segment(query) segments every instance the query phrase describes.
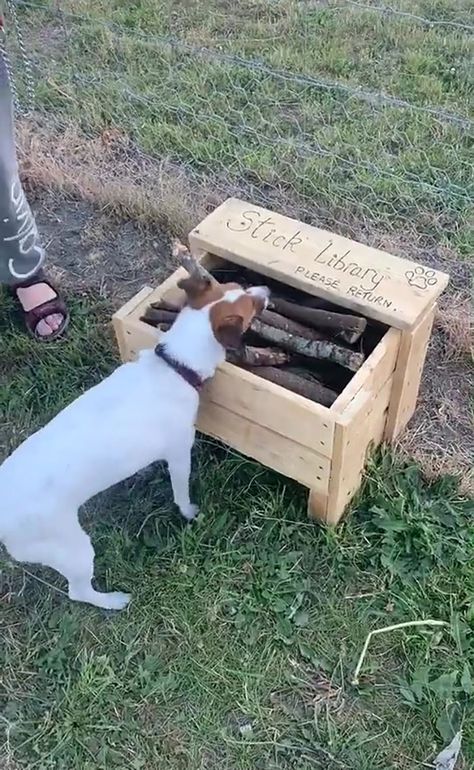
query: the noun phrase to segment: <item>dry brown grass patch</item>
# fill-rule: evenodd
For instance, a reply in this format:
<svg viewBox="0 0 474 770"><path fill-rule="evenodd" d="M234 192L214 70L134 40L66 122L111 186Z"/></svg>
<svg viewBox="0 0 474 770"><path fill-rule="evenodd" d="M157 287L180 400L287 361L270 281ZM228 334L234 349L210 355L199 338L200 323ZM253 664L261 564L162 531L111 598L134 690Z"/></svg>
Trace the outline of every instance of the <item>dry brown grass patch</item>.
<svg viewBox="0 0 474 770"><path fill-rule="evenodd" d="M132 218L164 227L180 238L186 238L189 232L217 202L213 199L205 200L188 176L178 168L165 161L155 162L132 147L126 136L115 130L104 131L100 136L91 139L83 135L72 125L60 130L25 119L18 124L18 141L23 178L25 183L37 188L55 189L92 202L110 213Z"/></svg>
<svg viewBox="0 0 474 770"><path fill-rule="evenodd" d="M473 303L472 298L459 291L440 297L439 310L435 322L435 328L439 333L439 340L446 360L462 360L473 355Z"/></svg>

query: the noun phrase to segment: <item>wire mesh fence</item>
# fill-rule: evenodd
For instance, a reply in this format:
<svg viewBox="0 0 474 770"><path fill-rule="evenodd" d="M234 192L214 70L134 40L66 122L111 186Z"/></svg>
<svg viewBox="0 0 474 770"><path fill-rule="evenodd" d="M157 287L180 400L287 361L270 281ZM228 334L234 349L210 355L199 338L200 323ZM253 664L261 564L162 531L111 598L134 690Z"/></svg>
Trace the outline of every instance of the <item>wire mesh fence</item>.
<svg viewBox="0 0 474 770"><path fill-rule="evenodd" d="M233 194L372 243L390 235L423 250L439 263L441 250L463 257L470 252L473 181L472 168L472 120L470 115L472 32L468 5L457 4L455 13L446 3L436 19L408 10L416 4L394 8L359 3L259 2L263 15L246 23L244 1L239 14L201 18L180 19L178 35L171 29L160 30L138 18L110 10L98 0L62 7L55 3L19 2L18 15L34 79L37 111L60 125L73 121L89 136L114 127L128 137L130 148L166 164L167 174L178 171L191 179L197 194L219 201ZM7 28L7 40L21 99L28 95L29 74L12 32ZM370 37L359 54L352 37L363 34ZM418 60L413 45L424 49ZM342 77L330 77L339 68Z"/></svg>

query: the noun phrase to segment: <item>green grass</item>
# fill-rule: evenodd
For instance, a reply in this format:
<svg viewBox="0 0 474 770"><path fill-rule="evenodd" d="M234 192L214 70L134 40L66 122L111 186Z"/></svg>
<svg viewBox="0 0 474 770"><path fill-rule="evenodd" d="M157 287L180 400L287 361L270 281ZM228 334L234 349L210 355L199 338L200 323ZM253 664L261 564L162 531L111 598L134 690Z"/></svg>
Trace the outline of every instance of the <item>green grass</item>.
<svg viewBox="0 0 474 770"><path fill-rule="evenodd" d="M160 467L147 478L130 480L89 503L83 516L97 550L96 578L100 587L130 590L134 598L128 611L113 615L82 605L73 605L63 594L65 581L49 570L2 561L1 597L3 757L20 767L89 770L115 768L191 770L312 770L416 768L442 746L462 723L466 763L474 760L474 566L473 504L462 500L449 479L427 486L415 467L398 465L388 454L370 468L365 489L350 519L334 533L306 521L304 490L215 444L200 440L194 462L193 487L204 514L192 527L184 527L172 505L168 479ZM16 331L7 302L1 302L2 423L7 426L7 450L115 364L105 305L90 299L73 306L75 324L67 343L41 347ZM423 629L394 632L371 643L358 689L349 684L367 632L390 623L423 618L443 619L450 625L441 632Z"/></svg>
<svg viewBox="0 0 474 770"><path fill-rule="evenodd" d="M349 6L256 0L188 2L145 0L132 4L106 0L62 2L63 16L51 10L56 4L29 2L22 15L38 74L38 106L50 115L77 121L85 130L96 132L109 125L120 127L146 152L178 162L223 197L234 191L287 210L291 206L301 217L316 218L331 227L367 237L368 232L402 234L405 241L436 249L442 244L465 256L472 252L470 221L473 183L469 136L469 109L472 98L471 44L468 33L458 28L426 25L400 16L388 16ZM469 24L469 7L446 1L429 6L423 2L405 4L405 10L442 20L457 19ZM410 104L403 106L384 99L384 94ZM228 54L253 61L253 65L230 58ZM343 88L319 87L336 82ZM198 53L204 45L212 54Z"/></svg>
<svg viewBox="0 0 474 770"><path fill-rule="evenodd" d="M415 466L403 465L387 453L370 466L365 487L346 523L333 533L306 521L304 490L212 442L200 440L194 458L193 487L204 514L190 528L184 527L172 505L168 479L160 466L146 479L133 479L89 502L83 516L97 551L96 578L100 588L130 590L134 600L125 613L113 615L67 601L63 579L48 570L17 565L2 556L0 619L1 634L0 703L3 740L0 762L10 770L110 770L413 770L434 756L462 724L465 768L474 764L474 503L462 499L449 478L428 486ZM463 30L322 3L209 0L205 2L66 0L61 17L52 2L30 2L20 15L38 74L37 104L53 121L66 119L93 133L111 125L121 128L148 154L173 159L222 198L234 191L369 239L385 234L460 257L469 253L469 193L472 183L467 129L462 124L430 112L431 108L467 119L471 88L468 38ZM42 348L17 331L8 300L0 303L0 438L4 454L115 365L106 304L91 297L73 304L74 324L66 343ZM399 0L399 9L440 20L470 22L468 0ZM368 631L388 624L425 618L446 621L445 630L412 629L393 632L372 642L357 689L349 684ZM309 78L364 90L363 100L341 89L315 87ZM211 48L218 57L171 45L155 36ZM383 92L414 106L379 105L371 95ZM237 54L264 67L222 58ZM305 76L301 78L277 76L271 69Z"/></svg>

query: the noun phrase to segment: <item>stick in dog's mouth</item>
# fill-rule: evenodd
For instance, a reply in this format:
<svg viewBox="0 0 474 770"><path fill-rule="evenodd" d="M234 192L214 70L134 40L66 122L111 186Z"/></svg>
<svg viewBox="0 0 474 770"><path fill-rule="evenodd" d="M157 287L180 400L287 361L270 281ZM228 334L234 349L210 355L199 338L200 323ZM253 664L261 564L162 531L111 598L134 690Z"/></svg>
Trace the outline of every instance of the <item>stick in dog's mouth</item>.
<svg viewBox="0 0 474 770"><path fill-rule="evenodd" d="M218 284L218 282L214 276L209 272L206 269L189 251L189 249L182 243L176 239L173 241L172 254L175 259L179 259L181 266L189 273L190 277L203 279L214 285Z"/></svg>

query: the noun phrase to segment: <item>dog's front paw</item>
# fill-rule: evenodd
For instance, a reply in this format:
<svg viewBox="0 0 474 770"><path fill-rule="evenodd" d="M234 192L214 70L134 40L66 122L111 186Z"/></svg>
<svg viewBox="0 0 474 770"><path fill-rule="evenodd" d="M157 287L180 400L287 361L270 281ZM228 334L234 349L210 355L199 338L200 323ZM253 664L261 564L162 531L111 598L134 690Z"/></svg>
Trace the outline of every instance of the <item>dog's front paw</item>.
<svg viewBox="0 0 474 770"><path fill-rule="evenodd" d="M196 518L199 513L199 509L197 505L191 503L185 508L180 508L180 511L184 518L189 522Z"/></svg>

